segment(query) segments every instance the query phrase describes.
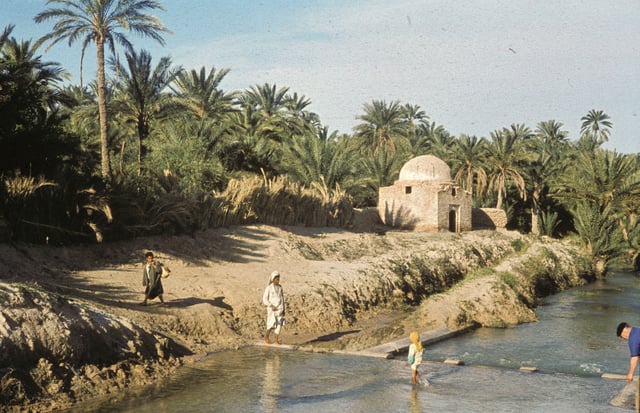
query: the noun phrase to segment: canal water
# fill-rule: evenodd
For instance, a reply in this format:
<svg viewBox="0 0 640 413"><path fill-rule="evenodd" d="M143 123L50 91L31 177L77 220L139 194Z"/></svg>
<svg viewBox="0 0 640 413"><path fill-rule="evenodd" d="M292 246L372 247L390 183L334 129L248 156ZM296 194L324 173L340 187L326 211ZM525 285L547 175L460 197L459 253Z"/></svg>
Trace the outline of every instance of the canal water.
<svg viewBox="0 0 640 413"><path fill-rule="evenodd" d="M603 373L625 374L628 367L628 349L626 343L615 336L615 328L620 320L640 326L639 280L630 272L615 272L608 279L548 297L537 310L539 321L507 329L482 329L427 347L421 370L429 385L414 386L410 385L410 371L402 358L389 360L330 354L321 354L262 347L212 354L194 367L186 367L170 380L112 401L77 406L71 412L321 412L375 413L384 412L629 412L608 404L625 385L624 381L600 378ZM466 365L458 366L442 363L449 358L462 360ZM536 367L538 372L521 372L519 367Z"/></svg>

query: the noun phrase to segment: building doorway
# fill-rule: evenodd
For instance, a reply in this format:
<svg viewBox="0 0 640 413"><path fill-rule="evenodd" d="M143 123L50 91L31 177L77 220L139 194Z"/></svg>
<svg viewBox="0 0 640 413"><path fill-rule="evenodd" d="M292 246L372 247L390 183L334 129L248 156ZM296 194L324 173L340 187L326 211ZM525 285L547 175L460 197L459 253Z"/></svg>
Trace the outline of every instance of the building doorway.
<svg viewBox="0 0 640 413"><path fill-rule="evenodd" d="M452 232L459 232L458 215L457 210L459 209L455 206L451 206L449 210L449 231Z"/></svg>

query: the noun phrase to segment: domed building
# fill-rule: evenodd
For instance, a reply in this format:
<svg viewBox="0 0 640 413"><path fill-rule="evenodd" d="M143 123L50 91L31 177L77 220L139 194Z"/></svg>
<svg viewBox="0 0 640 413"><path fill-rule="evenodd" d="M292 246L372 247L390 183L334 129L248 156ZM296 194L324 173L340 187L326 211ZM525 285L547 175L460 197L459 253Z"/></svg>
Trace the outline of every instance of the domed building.
<svg viewBox="0 0 640 413"><path fill-rule="evenodd" d="M455 232L468 231L472 229L472 197L470 193L461 189L451 178L450 168L443 160L431 155L424 155L409 160L401 169L398 180L391 186L379 188L378 212L383 223L390 226L421 231L448 231Z"/></svg>

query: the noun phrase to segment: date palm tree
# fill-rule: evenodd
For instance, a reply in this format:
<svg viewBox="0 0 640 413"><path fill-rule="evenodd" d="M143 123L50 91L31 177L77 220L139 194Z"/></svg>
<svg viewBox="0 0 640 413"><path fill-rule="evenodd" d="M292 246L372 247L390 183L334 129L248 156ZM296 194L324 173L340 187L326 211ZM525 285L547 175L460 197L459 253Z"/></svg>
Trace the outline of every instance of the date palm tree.
<svg viewBox="0 0 640 413"><path fill-rule="evenodd" d="M172 105L171 96L164 92L180 72L180 68L171 67L172 63L170 57L162 57L156 66L152 67L152 57L147 51L141 50L140 52L130 51L125 54L127 65L115 61L111 62L119 76L116 82L116 94L113 101L113 108L116 113L123 118L125 122L135 126L138 137L138 173L148 149L145 144L151 130L153 120L159 120L167 116Z"/></svg>
<svg viewBox="0 0 640 413"><path fill-rule="evenodd" d="M637 212L636 206L640 197L640 174L635 156L618 154L618 153L599 149L592 151L581 149L570 166L558 177L553 196L573 211L574 223L577 232L591 252L594 258L602 261L599 272L605 267L609 258L621 254L628 245L621 245L613 227L623 240L628 239L628 226L634 222L625 222ZM613 237L611 242L605 242L608 237Z"/></svg>
<svg viewBox="0 0 640 413"><path fill-rule="evenodd" d="M429 118L419 105L412 105L407 103L403 106L402 111L402 116L406 119L408 128L407 137L412 141L416 141L416 131L419 124L426 121L428 122Z"/></svg>
<svg viewBox="0 0 640 413"><path fill-rule="evenodd" d="M554 196L572 207L574 202L581 200L597 205L602 210L608 206L616 213L626 209L625 203L630 202L636 203L640 196L640 172L637 168L637 162L634 156L620 154L613 152L599 149L594 152L580 151L571 167L566 169L566 173L558 177L557 185L554 192Z"/></svg>
<svg viewBox="0 0 640 413"><path fill-rule="evenodd" d="M110 167L108 141L108 120L106 94L105 61L105 44L115 55L115 44L119 44L129 51L133 50L132 44L123 32L133 32L153 39L164 45L162 33L167 32L160 20L144 12L163 8L159 1L151 0L47 0L47 5L52 6L34 17L36 24L51 20L56 21L52 31L41 38L39 42L50 42L47 50L59 42L66 39L70 46L77 41L82 40L80 70L82 74L82 64L85 51L89 43L94 43L96 48L98 96L101 150L101 173L104 179L110 176Z"/></svg>
<svg viewBox="0 0 640 413"><path fill-rule="evenodd" d="M487 143L484 137L479 138L463 134L454 144L451 150L451 158L454 163L455 176L454 180L460 184L462 188L473 194L475 189L475 193L481 196L487 185L487 172L485 168L486 151Z"/></svg>
<svg viewBox="0 0 640 413"><path fill-rule="evenodd" d="M492 140L489 143L487 149L487 164L490 171L488 176L489 182L489 189L495 191L497 194L496 208L501 208L510 183L515 186L521 198L526 200L526 189L525 180L523 174L523 168L524 164L530 155L525 149L524 143L531 135L529 129L523 125L511 125L511 127L496 131L491 133Z"/></svg>
<svg viewBox="0 0 640 413"><path fill-rule="evenodd" d="M9 26L0 38L0 175L4 172L22 171L26 174L51 176L62 167L62 159L65 150L63 141L67 138L60 130L62 119L58 111L59 105L65 98L58 84L67 77L66 73L57 63L43 62L37 52L37 47L29 41L22 41L10 36L11 31Z"/></svg>
<svg viewBox="0 0 640 413"><path fill-rule="evenodd" d="M272 85L267 83L267 84L252 86L246 95L247 97L247 102L250 103L259 110L263 118L272 118L281 114L286 110L286 105L288 100L287 96L289 91L289 87L282 87L278 88L275 84Z"/></svg>
<svg viewBox="0 0 640 413"><path fill-rule="evenodd" d="M354 197L358 206L373 206L377 204L378 192L380 187L392 185L399 175L401 168L408 161L407 156L400 151L394 151L384 146L370 156L363 156L358 167L363 178L363 185L359 192Z"/></svg>
<svg viewBox="0 0 640 413"><path fill-rule="evenodd" d="M356 166L358 157L357 153L350 144L347 135L340 135L335 131L329 135L327 127L322 127L318 136L309 133L302 136L291 144L285 152L285 160L289 175L306 186L311 187L314 182L319 183L324 182L328 188L333 189L336 185L348 191L354 186L357 180Z"/></svg>
<svg viewBox="0 0 640 413"><path fill-rule="evenodd" d="M294 133L300 133L299 123L296 117L290 109L292 102L288 87L282 87L278 88L275 84L267 84L253 86L239 98L239 104L244 111L249 110L252 114L252 122L255 127L255 133L257 137L263 138L272 143L282 143Z"/></svg>
<svg viewBox="0 0 640 413"><path fill-rule="evenodd" d="M239 109L230 115L231 140L236 142L229 147L222 159L235 159L232 163L237 164L239 150L254 153L249 158L254 158L254 167L258 165L258 172L262 169L269 175L273 173L278 174L286 172L286 167L283 163L284 148L307 133L317 133L315 123L318 116L306 110L311 101L294 93L290 95L288 87L278 87L274 84L266 84L253 86L248 90L239 95L236 102ZM246 158L241 163L246 165Z"/></svg>
<svg viewBox="0 0 640 413"><path fill-rule="evenodd" d="M609 116L601 110L590 110L586 115L582 117L581 132L582 135L589 134L594 138L596 143L602 143L608 141L610 130L612 127L612 123Z"/></svg>
<svg viewBox="0 0 640 413"><path fill-rule="evenodd" d="M454 139L446 129L442 126L430 121L428 116L424 116L416 125L412 127L413 131L408 135L409 147L412 156L418 156L427 154L431 154L442 159L447 159L451 148L454 143Z"/></svg>
<svg viewBox="0 0 640 413"><path fill-rule="evenodd" d="M216 70L213 66L207 74L206 67L202 66L199 71L194 69L188 72L184 71L179 74L171 87L176 96L177 101L180 105L188 110L199 119L212 119L217 122L228 113L232 111L234 94L226 92L220 88L220 84L230 70L226 69Z"/></svg>
<svg viewBox="0 0 640 413"><path fill-rule="evenodd" d="M47 111L55 110L56 106L65 97L56 85L69 75L56 62L43 62L37 52L37 45L33 45L30 41L21 41L11 37L6 37L0 45L0 67L3 78L0 87L0 93L4 94L11 93L11 98L0 99L3 108L10 108L15 111L24 114L31 112L31 116L45 116ZM5 125L19 120L18 116L13 114L0 112L2 121ZM11 31L6 31L8 36Z"/></svg>
<svg viewBox="0 0 640 413"><path fill-rule="evenodd" d="M7 25L9 26L5 26L5 27L0 35L0 47L1 49L3 45L9 37L9 36L15 27L15 25Z"/></svg>
<svg viewBox="0 0 640 413"><path fill-rule="evenodd" d="M370 104L368 103L363 106L365 114L357 117L364 122L357 125L355 129L355 137L362 141L363 146L370 148L373 152L377 152L381 148L385 147L389 148L392 152L396 150L397 141L401 139L407 139L409 132L409 122L405 116L406 109L400 105L399 101L395 101L388 103L385 101L375 100Z"/></svg>
<svg viewBox="0 0 640 413"><path fill-rule="evenodd" d="M532 159L525 169L525 176L531 197L531 232L539 236L540 230L539 218L541 213L541 206L542 200L548 192L550 185L550 181L562 171L562 159L568 148L568 132L561 129L563 124L554 120L550 120L538 123L537 127L527 146L532 155Z"/></svg>

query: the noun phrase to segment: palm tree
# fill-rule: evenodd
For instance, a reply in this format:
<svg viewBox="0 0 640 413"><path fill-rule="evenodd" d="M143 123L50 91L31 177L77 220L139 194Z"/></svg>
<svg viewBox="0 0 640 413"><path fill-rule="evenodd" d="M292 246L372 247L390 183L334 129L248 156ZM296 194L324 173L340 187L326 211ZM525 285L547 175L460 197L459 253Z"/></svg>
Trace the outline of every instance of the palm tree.
<svg viewBox="0 0 640 413"><path fill-rule="evenodd" d="M626 209L625 202L636 202L640 197L640 173L637 167L637 162L633 156L619 154L615 152L599 149L594 152L580 151L571 167L566 169L566 173L559 176L554 192L554 197L562 201L570 207L574 207L576 202L582 201L597 205L600 209L611 208L613 213L620 214L620 211Z"/></svg>
<svg viewBox="0 0 640 413"><path fill-rule="evenodd" d="M531 232L538 236L540 232L539 218L541 214L541 205L542 199L548 192L552 179L562 171L562 159L568 147L568 132L561 130L563 124L554 120L550 120L539 123L532 138L528 143L528 149L531 153L533 158L526 168L525 178L528 180L528 186L531 192Z"/></svg>
<svg viewBox="0 0 640 413"><path fill-rule="evenodd" d="M134 124L138 134L138 168L139 172L147 150L145 142L150 133L153 120L162 118L167 116L172 103L170 95L163 92L182 69L170 67L172 63L170 57L162 57L154 69L151 63L152 57L147 51L143 50L139 53L132 51L126 53L127 67L119 62L111 62L119 76L116 85L117 92L114 98L113 109L124 118L125 122Z"/></svg>
<svg viewBox="0 0 640 413"><path fill-rule="evenodd" d="M578 201L573 211L574 223L579 238L581 243L591 258L591 264L593 272L598 278L606 276L608 269L609 262L613 259L623 256L625 254L626 246L620 228L615 219L613 211L608 207L602 209L597 205L583 201Z"/></svg>
<svg viewBox="0 0 640 413"><path fill-rule="evenodd" d="M518 191L521 198L526 200L526 188L522 170L524 163L530 155L525 150L524 144L531 134L528 128L523 125L511 125L511 128L504 128L499 131L495 131L491 133L492 140L488 143L487 160L488 166L490 170L489 177L489 189L494 190L497 194L496 208L501 208L503 201L506 196L509 182L513 183Z"/></svg>
<svg viewBox="0 0 640 413"><path fill-rule="evenodd" d="M9 99L0 99L3 108L10 108L14 111L23 113L32 112L30 116L45 116L46 112L54 110L64 97L60 90L55 85L68 77L68 73L55 62L41 62L41 56L37 55L37 45L32 45L30 41L19 41L12 37L8 38L3 35L2 43L0 47L1 72L4 79L0 85L0 92L5 94L10 93L14 96ZM18 115L4 112L1 116L3 123L18 121ZM6 35L11 33L7 30Z"/></svg>
<svg viewBox="0 0 640 413"><path fill-rule="evenodd" d="M580 150L571 164L558 178L552 195L573 211L574 223L577 232L587 246L593 249L593 258L599 258L605 266L608 258L617 256L610 251L603 255L590 245L609 250L623 248L617 240L603 244L608 239L603 234L613 238L612 222L618 227L614 229L628 243L625 248L634 247L630 241L636 236L628 231L635 231L634 217L637 213L637 206L640 199L640 174L635 156L622 155L615 152L598 149L594 151Z"/></svg>
<svg viewBox="0 0 640 413"><path fill-rule="evenodd" d="M366 103L363 107L366 114L357 117L364 122L359 124L355 128L355 137L362 141L364 146L371 148L372 152L377 152L379 148L388 147L391 151L395 151L398 139L406 139L409 133L409 123L405 115L405 110L397 100L390 103L383 101L375 100L370 104Z"/></svg>
<svg viewBox="0 0 640 413"><path fill-rule="evenodd" d="M308 108L311 104L311 100L302 95L298 95L295 91L293 95L289 95L285 106L292 118L300 120L299 126L306 127L313 125L319 125L320 122L319 117L316 113L309 111ZM309 128L306 130L315 132L315 128Z"/></svg>
<svg viewBox="0 0 640 413"><path fill-rule="evenodd" d="M276 169L274 165L280 158L277 152L278 149L269 139L265 138L265 129L261 123L262 119L258 109L247 103L242 104L240 109L229 114L229 137L218 150L218 155L228 171L248 171L259 175L262 171L271 177ZM246 102L247 96L241 95L238 100Z"/></svg>
<svg viewBox="0 0 640 413"><path fill-rule="evenodd" d="M426 121L428 122L429 118L423 110L417 105L405 104L402 108L402 116L406 119L408 128L407 137L411 140L416 140L416 130L419 124Z"/></svg>
<svg viewBox="0 0 640 413"><path fill-rule="evenodd" d="M268 84L253 86L240 97L239 103L243 110L250 110L252 114L252 122L255 128L256 136L263 138L274 143L281 143L292 136L295 133L300 134L303 132L298 119L290 110L292 104L288 86L279 88L274 84ZM294 104L293 107L301 108Z"/></svg>
<svg viewBox="0 0 640 413"><path fill-rule="evenodd" d="M427 115L419 121L417 125L412 126L412 132L408 134L408 139L410 150L412 156L418 156L426 154L431 154L443 159L447 159L449 155L449 151L454 142L454 138L449 133L443 126L430 121Z"/></svg>
<svg viewBox="0 0 640 413"><path fill-rule="evenodd" d="M487 147L487 141L483 136L479 139L475 136L471 136L463 134L454 144L450 152L452 161L457 166L454 179L464 189L474 194L474 186L478 195L482 195L487 185L487 172L485 168L485 163Z"/></svg>
<svg viewBox="0 0 640 413"><path fill-rule="evenodd" d="M1 49L5 42L9 37L9 36L15 27L15 25L11 25L13 24L6 26L3 30L2 34L0 34L0 49Z"/></svg>
<svg viewBox="0 0 640 413"><path fill-rule="evenodd" d="M594 138L597 143L602 143L607 141L610 134L610 130L612 127L612 123L609 116L601 110L590 110L587 115L582 117L581 132L582 135L590 134Z"/></svg>
<svg viewBox="0 0 640 413"><path fill-rule="evenodd" d="M352 188L356 181L356 173L355 169L357 156L346 135L340 135L335 131L329 135L327 128L323 127L318 135L306 134L292 143L287 149L285 159L287 166L287 173L298 181L310 188L313 182L320 183L324 181L327 187L333 189L338 185L348 191Z"/></svg>
<svg viewBox="0 0 640 413"><path fill-rule="evenodd" d="M376 204L378 193L380 187L392 185L394 181L398 178L400 170L407 161L407 157L399 151L394 151L384 146L370 156L362 157L359 167L361 176L366 177L363 188L354 197L358 206L373 206Z"/></svg>
<svg viewBox="0 0 640 413"><path fill-rule="evenodd" d="M66 72L55 62L43 62L37 52L37 46L32 45L30 41L21 41L9 36L12 28L8 27L0 37L0 175L4 172L21 171L28 175L43 175L51 176L62 169L62 159L68 149L64 146L68 136L61 131L62 118L57 110L65 97L57 83L66 77ZM69 151L67 159L72 157Z"/></svg>
<svg viewBox="0 0 640 413"><path fill-rule="evenodd" d="M200 133L199 123L193 122L164 122L154 134L154 139L150 142L154 150L150 152L145 162L145 175L160 177L160 181L167 190L177 189L177 192L189 195L209 193L213 190L218 191L223 190L227 183L229 177L216 154L206 149L209 144Z"/></svg>
<svg viewBox="0 0 640 413"><path fill-rule="evenodd" d="M263 120L272 120L277 118L285 113L287 109L288 95L289 87L283 87L279 88L274 84L272 85L267 83L267 84L252 86L246 94L244 99L241 101L246 105L250 105L257 109L260 115Z"/></svg>
<svg viewBox="0 0 640 413"><path fill-rule="evenodd" d="M288 93L290 88L267 84L252 87L237 97L238 110L230 114L231 124L231 138L236 141L226 148L231 150L222 155L221 159L225 160L230 159L234 165L243 164L242 169L248 166L246 159L242 160L234 152L242 151L251 152L254 163L250 170L258 168L258 173L262 168L268 175L274 172L277 174L286 172L286 167L283 163L284 148L308 133L317 134L317 115L307 110L311 102L303 96Z"/></svg>
<svg viewBox="0 0 640 413"><path fill-rule="evenodd" d="M36 15L34 19L36 23L40 23L51 20L56 21L52 32L42 37L38 42L46 42L51 41L47 49L64 39L68 40L69 47L78 40L82 39L80 70L82 75L82 63L85 51L90 42L96 45L98 97L101 150L101 173L104 178L108 178L110 174L108 139L108 120L106 94L105 63L105 43L115 55L115 43L121 44L128 52L133 50L132 44L120 30L131 32L150 37L164 46L164 41L161 34L167 31L163 26L160 20L153 16L143 13L148 10L163 9L162 5L157 1L153 0L47 0L47 5L56 5L61 7L52 7Z"/></svg>
<svg viewBox="0 0 640 413"><path fill-rule="evenodd" d="M189 72L184 71L179 74L171 87L176 96L178 103L192 113L199 119L212 119L217 121L232 110L234 94L225 93L220 87L220 83L229 72L229 69L222 69L217 71L213 66L208 73L203 65L198 72L194 69Z"/></svg>

